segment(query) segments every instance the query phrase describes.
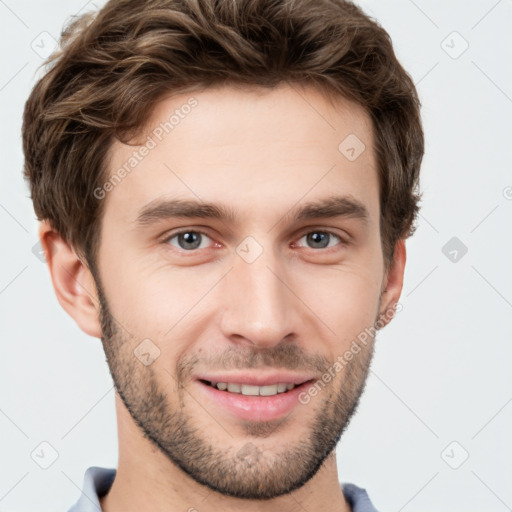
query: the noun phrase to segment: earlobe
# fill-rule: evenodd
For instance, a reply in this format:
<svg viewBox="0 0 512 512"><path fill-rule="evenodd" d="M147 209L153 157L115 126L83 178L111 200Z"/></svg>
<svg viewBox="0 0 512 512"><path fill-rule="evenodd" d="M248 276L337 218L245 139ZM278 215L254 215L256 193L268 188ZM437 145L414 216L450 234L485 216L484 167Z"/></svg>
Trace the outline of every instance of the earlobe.
<svg viewBox="0 0 512 512"><path fill-rule="evenodd" d="M49 269L54 289L59 303L85 333L97 338L102 338L101 325L99 319L99 305L98 296L94 279L88 267L76 254L73 248L51 227L47 221L42 221L39 226L39 236Z"/></svg>
<svg viewBox="0 0 512 512"><path fill-rule="evenodd" d="M383 283L383 290L381 295L380 318L380 326L383 327L391 321L402 291L406 259L406 255L405 240L399 240L395 246L393 260L389 268L386 273Z"/></svg>

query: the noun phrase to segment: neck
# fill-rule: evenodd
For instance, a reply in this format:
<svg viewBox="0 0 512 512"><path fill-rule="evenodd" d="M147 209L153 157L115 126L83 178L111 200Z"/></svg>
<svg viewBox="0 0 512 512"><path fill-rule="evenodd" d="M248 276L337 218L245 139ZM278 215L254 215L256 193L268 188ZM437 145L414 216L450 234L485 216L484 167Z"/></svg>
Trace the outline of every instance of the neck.
<svg viewBox="0 0 512 512"><path fill-rule="evenodd" d="M243 510L247 512L270 512L316 510L322 510L326 512L350 512L350 507L345 499L339 483L335 452L331 453L314 477L303 486L285 495L268 500L247 500L223 495L198 483L165 457L158 448L142 435L123 406L117 403L119 434L119 461L115 479L109 492L100 500L103 512L138 512L142 510L150 510L154 512L180 512L187 511L214 512L221 510L228 512Z"/></svg>

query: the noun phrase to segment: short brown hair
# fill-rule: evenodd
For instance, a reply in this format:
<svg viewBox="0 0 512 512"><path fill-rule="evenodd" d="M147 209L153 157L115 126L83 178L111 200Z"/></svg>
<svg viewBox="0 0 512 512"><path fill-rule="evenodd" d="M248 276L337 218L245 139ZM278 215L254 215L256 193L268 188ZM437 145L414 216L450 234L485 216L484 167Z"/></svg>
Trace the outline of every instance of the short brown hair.
<svg viewBox="0 0 512 512"><path fill-rule="evenodd" d="M419 171L424 149L419 100L413 82L396 58L389 35L381 26L347 0L110 0L96 15L88 14L76 18L62 32L60 50L49 58L49 69L34 87L25 105L23 124L24 176L29 180L34 209L39 220L45 219L90 264L95 264L99 242L103 202L92 192L106 181L106 155L115 137L125 142L145 124L159 99L172 93L225 84L253 85L270 88L284 82L315 85L330 95L340 95L361 105L372 119L380 190L380 221L383 253L386 263L391 262L396 241L412 235L419 206Z"/></svg>

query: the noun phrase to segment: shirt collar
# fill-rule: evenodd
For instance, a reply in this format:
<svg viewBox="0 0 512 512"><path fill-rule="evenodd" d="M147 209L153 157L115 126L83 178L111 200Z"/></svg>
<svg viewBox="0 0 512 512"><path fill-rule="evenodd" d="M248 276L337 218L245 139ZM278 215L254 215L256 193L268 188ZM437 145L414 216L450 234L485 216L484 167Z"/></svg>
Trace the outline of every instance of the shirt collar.
<svg viewBox="0 0 512 512"><path fill-rule="evenodd" d="M77 502L68 512L102 512L100 503L100 499L107 494L111 487L115 477L116 469L93 466L86 470L83 481L82 494L80 498ZM341 484L343 493L353 512L377 512L370 500L366 490L350 483Z"/></svg>

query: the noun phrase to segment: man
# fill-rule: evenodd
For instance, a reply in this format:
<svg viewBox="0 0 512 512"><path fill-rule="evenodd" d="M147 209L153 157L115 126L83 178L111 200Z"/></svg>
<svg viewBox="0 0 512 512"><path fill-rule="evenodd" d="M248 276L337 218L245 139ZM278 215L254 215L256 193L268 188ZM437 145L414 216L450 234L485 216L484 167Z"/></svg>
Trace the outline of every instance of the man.
<svg viewBox="0 0 512 512"><path fill-rule="evenodd" d="M390 322L400 297L405 263L405 239L412 234L419 198L417 191L423 143L418 100L412 81L396 59L387 33L353 4L339 0L253 1L110 0L96 15L80 17L63 33L61 50L52 57L49 71L36 85L25 107L23 135L27 177L40 225L39 234L59 302L85 333L101 339L115 386L119 441L118 469L90 467L84 477L84 494L71 511L257 511L274 512L288 510L375 511L365 490L338 481L335 447L356 409L368 374L377 330Z"/></svg>

